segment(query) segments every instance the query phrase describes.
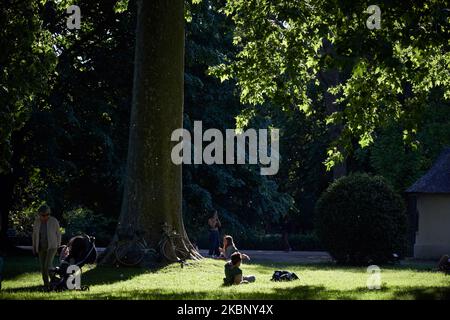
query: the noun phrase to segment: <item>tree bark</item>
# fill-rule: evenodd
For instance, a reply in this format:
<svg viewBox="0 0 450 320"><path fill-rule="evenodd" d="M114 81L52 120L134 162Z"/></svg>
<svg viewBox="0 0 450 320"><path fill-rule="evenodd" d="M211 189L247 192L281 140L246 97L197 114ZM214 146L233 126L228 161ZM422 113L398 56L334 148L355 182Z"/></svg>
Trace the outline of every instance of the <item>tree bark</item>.
<svg viewBox="0 0 450 320"><path fill-rule="evenodd" d="M140 230L145 231L145 239L149 246L156 248L162 235L162 225L167 224L183 237L183 248L188 251L191 258L200 257L188 239L183 223L182 212L182 167L172 163L171 156L172 143L170 139L172 131L183 127L184 73L184 15L183 0L142 0L137 2L138 8L135 55L134 81L127 164L122 205L118 229L125 227L134 232ZM115 242L118 238L117 232L102 262L108 263L112 261Z"/></svg>

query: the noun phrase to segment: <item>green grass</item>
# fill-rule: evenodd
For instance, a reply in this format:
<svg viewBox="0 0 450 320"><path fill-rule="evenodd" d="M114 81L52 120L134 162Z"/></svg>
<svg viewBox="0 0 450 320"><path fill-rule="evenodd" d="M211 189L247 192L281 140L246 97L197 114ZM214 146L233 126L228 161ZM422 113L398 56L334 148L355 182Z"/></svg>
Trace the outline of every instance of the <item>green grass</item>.
<svg viewBox="0 0 450 320"><path fill-rule="evenodd" d="M256 283L238 286L226 287L222 286L224 262L208 259L181 268L178 264L152 271L138 268L88 267L83 268L82 284L90 286L90 290L83 292L68 291L57 293L48 293L41 290L41 280L36 259L25 257L16 257L5 260L3 288L0 292L0 299L450 299L450 277L432 270L434 266L409 264L407 265L382 267L382 290L368 290L366 286L367 274L365 268L343 267L327 264L305 265L246 264L242 266L245 274L255 274L257 279ZM270 281L273 270L284 269L296 272L300 280L284 283L278 283Z"/></svg>

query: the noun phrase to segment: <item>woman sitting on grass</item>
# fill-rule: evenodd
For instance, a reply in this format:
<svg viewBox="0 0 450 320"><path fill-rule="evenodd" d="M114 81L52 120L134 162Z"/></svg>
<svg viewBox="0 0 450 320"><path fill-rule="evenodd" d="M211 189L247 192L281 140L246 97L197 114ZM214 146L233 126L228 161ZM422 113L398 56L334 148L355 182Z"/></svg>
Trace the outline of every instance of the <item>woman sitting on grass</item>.
<svg viewBox="0 0 450 320"><path fill-rule="evenodd" d="M225 259L228 260L230 259L233 253L238 252L238 250L235 245L232 236L228 235L225 235L223 241L223 248L219 248L221 255L220 257ZM244 259L250 260L249 256L245 254L241 254Z"/></svg>
<svg viewBox="0 0 450 320"><path fill-rule="evenodd" d="M225 264L225 273L224 284L227 285L239 284L243 284L255 281L255 276L249 275L251 276L243 276L243 272L240 268L242 260L242 255L238 252L234 252L231 256L231 260Z"/></svg>

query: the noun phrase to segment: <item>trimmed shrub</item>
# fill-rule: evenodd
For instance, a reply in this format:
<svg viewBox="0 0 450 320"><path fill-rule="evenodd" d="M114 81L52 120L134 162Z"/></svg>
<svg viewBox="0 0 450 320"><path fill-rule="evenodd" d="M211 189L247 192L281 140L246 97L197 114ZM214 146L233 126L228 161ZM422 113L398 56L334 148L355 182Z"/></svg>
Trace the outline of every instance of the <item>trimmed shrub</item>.
<svg viewBox="0 0 450 320"><path fill-rule="evenodd" d="M393 253L403 255L406 244L406 226L407 222L403 200L389 185L382 177L378 176L373 177L366 174L354 174L339 179L332 183L321 196L316 206L316 227L318 236L325 249L340 263L351 264L385 263L392 258Z"/></svg>

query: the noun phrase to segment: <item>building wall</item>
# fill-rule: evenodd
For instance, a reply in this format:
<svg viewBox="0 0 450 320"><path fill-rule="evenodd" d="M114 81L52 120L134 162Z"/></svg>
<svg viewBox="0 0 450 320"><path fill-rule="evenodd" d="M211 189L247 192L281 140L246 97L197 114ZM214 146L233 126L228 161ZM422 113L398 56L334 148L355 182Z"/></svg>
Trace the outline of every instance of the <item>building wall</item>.
<svg viewBox="0 0 450 320"><path fill-rule="evenodd" d="M444 254L450 254L450 194L441 195L427 194L422 194L417 197L418 223L418 230L416 234L416 240L414 248L414 257L422 259L437 259Z"/></svg>
<svg viewBox="0 0 450 320"><path fill-rule="evenodd" d="M407 249L405 253L407 257L414 257L414 247L416 240L416 233L418 230L418 224L417 201L417 196L414 194L406 194L405 201L407 205L408 226L407 233Z"/></svg>

